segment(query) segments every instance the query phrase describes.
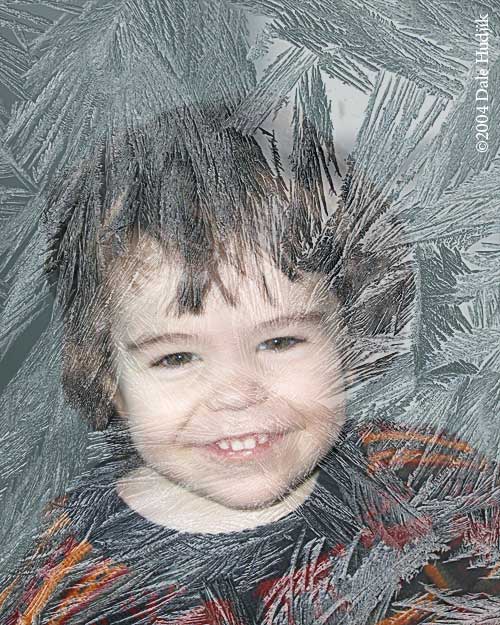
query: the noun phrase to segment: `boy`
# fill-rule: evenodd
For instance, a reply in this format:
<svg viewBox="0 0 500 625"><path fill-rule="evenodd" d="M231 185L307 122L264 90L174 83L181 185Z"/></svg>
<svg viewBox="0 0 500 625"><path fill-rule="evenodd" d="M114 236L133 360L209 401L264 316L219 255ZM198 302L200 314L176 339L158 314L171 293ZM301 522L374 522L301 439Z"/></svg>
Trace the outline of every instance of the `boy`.
<svg viewBox="0 0 500 625"><path fill-rule="evenodd" d="M98 623L241 624L377 623L387 625L429 622L438 614L461 615L468 609L491 616L499 605L487 596L499 590L493 566L498 547L498 517L491 465L464 442L431 430L409 431L378 420L361 427L346 417L345 393L354 376L342 289L332 289L327 259L313 253L326 247L321 240L304 261L296 254L298 235L303 229L277 209L283 192L272 176L245 181L243 171L225 162L233 184L217 186L207 171L202 179L186 152L177 146L158 161L144 153L121 161L142 163L131 184L112 185L102 172L102 206L110 206L103 222L85 229L96 234L90 244L75 234L76 225L92 214L68 209L68 198L78 198L78 207L85 206L81 191L89 188L80 176L63 188L52 204L64 216L53 244L51 269L58 272L58 295L65 314L65 386L69 399L93 420L96 429L108 429L110 445L123 453L123 464L113 459L97 466L66 496L28 566L33 574L13 580L3 593L5 623L82 624ZM249 152L265 172L262 156L254 144L228 133L228 144ZM120 196L107 197L110 188L121 189ZM241 196L239 185L253 193Z"/></svg>

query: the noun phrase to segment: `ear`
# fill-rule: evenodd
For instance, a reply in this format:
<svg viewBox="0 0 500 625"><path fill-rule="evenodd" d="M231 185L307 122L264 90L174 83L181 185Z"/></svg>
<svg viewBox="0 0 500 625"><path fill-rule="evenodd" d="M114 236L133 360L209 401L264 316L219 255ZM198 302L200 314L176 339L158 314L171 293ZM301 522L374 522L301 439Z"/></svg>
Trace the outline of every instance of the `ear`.
<svg viewBox="0 0 500 625"><path fill-rule="evenodd" d="M125 403L124 399L118 384L115 384L115 389L112 395L112 401L119 416L122 417L126 415Z"/></svg>
<svg viewBox="0 0 500 625"><path fill-rule="evenodd" d="M114 408L118 414L118 416L122 417L126 414L125 405L125 401L117 381L108 374L103 381L107 396L108 396L112 403Z"/></svg>
<svg viewBox="0 0 500 625"><path fill-rule="evenodd" d="M120 418L123 413L124 404L118 389L118 385L109 373L102 374L94 389L97 394L97 403L94 409L93 418L97 430L102 430L107 429L114 414L117 414Z"/></svg>

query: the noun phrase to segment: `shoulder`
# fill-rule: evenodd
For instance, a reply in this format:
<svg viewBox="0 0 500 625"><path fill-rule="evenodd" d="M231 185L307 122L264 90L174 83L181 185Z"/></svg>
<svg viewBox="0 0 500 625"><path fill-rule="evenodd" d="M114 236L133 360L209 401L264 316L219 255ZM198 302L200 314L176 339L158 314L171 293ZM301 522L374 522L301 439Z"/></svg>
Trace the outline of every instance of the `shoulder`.
<svg viewBox="0 0 500 625"><path fill-rule="evenodd" d="M465 488L488 476L493 476L496 470L496 464L482 451L462 438L442 428L439 429L430 425L412 426L386 421L380 420L358 425L356 428L360 447L365 458L367 471L372 475L381 475L394 474L408 485L420 486L432 477L442 479L443 495L449 489ZM449 479L452 474L455 479L454 483Z"/></svg>
<svg viewBox="0 0 500 625"><path fill-rule="evenodd" d="M498 463L470 442L451 432L428 425L416 427L384 421L356 425L356 440L365 462L366 471L383 493L400 484L411 517L398 514L399 524L403 518L403 525L390 525L392 517L384 517L384 536L402 538L400 545L408 545L408 536L413 540L416 535L412 523L414 519L425 520L423 536L431 529L441 549L422 566L418 576L408 586L409 595L418 595L420 583L446 591L484 593L498 597L500 593L498 570L500 559L500 487ZM402 614L407 616L415 614L415 607ZM381 534L380 525L376 529Z"/></svg>
<svg viewBox="0 0 500 625"><path fill-rule="evenodd" d="M78 506L82 493L73 491L53 499L45 506L40 529L31 545L25 552L14 571L2 579L0 590L0 619L2 623L23 622L23 618L34 619L47 611L55 615L73 611L79 604L84 605L91 595L99 594L99 590L109 585L110 581L126 572L127 568L123 565L108 558L95 547L78 514Z"/></svg>
<svg viewBox="0 0 500 625"><path fill-rule="evenodd" d="M500 558L500 474L498 462L476 446L451 432L430 426L412 427L385 421L363 425L358 428L357 437L365 462L366 472L379 487L381 493L397 492L411 507L414 512L420 511L428 515L434 529L442 534L444 543L453 548L457 559L465 559L478 566L489 565Z"/></svg>

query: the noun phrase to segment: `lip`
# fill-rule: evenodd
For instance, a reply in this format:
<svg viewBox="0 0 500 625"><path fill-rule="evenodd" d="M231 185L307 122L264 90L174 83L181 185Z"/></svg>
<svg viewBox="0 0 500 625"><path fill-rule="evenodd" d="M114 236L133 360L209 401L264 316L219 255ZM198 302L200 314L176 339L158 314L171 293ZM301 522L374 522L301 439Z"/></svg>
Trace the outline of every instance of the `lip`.
<svg viewBox="0 0 500 625"><path fill-rule="evenodd" d="M252 449L246 449L238 451L228 450L221 449L214 441L208 444L200 445L199 448L202 452L207 455L212 459L225 462L244 463L259 459L272 452L277 445L280 444L285 437L291 431L281 431L279 432L260 432L260 434L266 433L270 438L264 443L259 443ZM228 437L226 438L241 438L258 434L259 433L253 432L245 435ZM223 437L216 440L225 440Z"/></svg>
<svg viewBox="0 0 500 625"><path fill-rule="evenodd" d="M196 444L196 446L204 447L215 444L223 440L238 439L243 439L249 437L257 436L265 434L271 438L278 435L283 435L289 432L291 430L267 430L257 431L253 430L239 433L233 433L225 435L221 435L216 438L209 441L201 442Z"/></svg>

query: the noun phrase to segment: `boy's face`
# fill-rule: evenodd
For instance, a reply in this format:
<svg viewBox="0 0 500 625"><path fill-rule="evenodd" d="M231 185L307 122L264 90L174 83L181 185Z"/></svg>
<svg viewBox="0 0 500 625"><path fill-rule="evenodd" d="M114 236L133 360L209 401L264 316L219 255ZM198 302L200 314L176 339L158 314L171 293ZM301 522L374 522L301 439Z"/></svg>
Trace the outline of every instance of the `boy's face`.
<svg viewBox="0 0 500 625"><path fill-rule="evenodd" d="M342 374L334 339L328 335L324 317L332 312L332 302L315 296L316 278L310 274L301 281L293 283L268 261L249 261L245 279L227 265L219 269L224 286L238 298L233 308L214 285L206 296L204 311L199 315L186 314L181 317L166 313L166 304L174 300L181 269L177 263L164 261L162 268L145 268L135 277L133 289L123 289L121 303L116 314L113 334L117 348L118 390L115 400L118 410L128 421L135 446L146 464L168 480L231 508L256 508L270 505L305 478L334 442L345 419ZM261 274L273 299L269 301L262 292Z"/></svg>

